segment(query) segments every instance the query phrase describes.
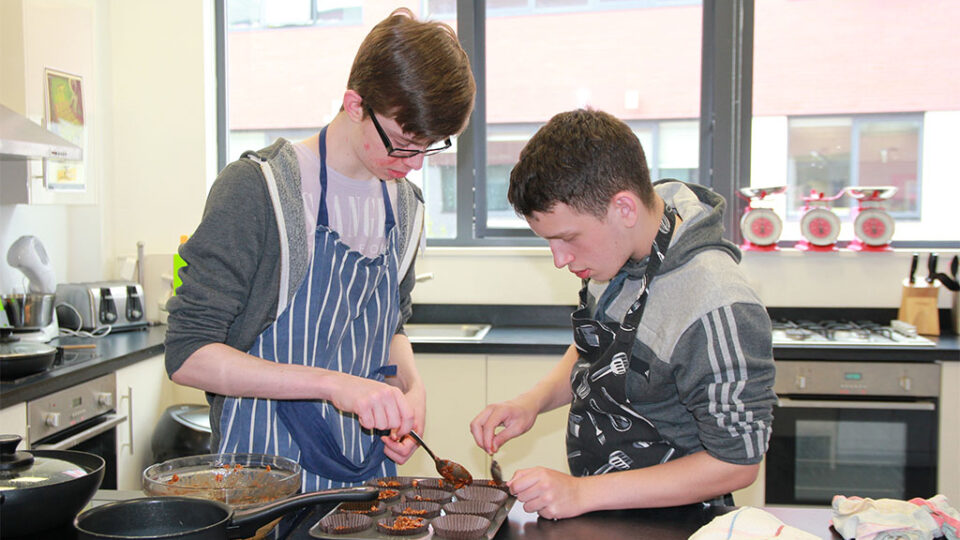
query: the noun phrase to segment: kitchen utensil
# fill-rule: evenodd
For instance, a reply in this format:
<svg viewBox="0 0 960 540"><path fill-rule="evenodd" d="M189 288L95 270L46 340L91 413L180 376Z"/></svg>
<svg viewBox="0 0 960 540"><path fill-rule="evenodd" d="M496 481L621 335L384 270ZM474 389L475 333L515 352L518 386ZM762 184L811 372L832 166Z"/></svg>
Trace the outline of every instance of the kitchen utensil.
<svg viewBox="0 0 960 540"><path fill-rule="evenodd" d="M937 273L935 277L939 281L946 287L950 290L955 292L960 291L960 284L955 280L950 277L946 274L942 273Z"/></svg>
<svg viewBox="0 0 960 540"><path fill-rule="evenodd" d="M938 258L938 254L935 252L931 252L928 256L928 260L927 264L928 270L928 275L926 279L926 283L933 283L935 279L937 272L936 270Z"/></svg>
<svg viewBox="0 0 960 540"><path fill-rule="evenodd" d="M157 538L199 540L249 537L260 527L292 511L325 502L374 500L379 492L375 487L361 486L308 493L280 500L261 507L244 510L235 510L223 502L189 497L149 497L111 503L85 511L73 521L79 538L85 540L129 540Z"/></svg>
<svg viewBox="0 0 960 540"><path fill-rule="evenodd" d="M472 476L463 466L453 461L440 459L432 452L419 435L412 431L409 434L417 441L419 445L425 449L434 461L438 472L445 479L452 483L456 489L472 483Z"/></svg>
<svg viewBox="0 0 960 540"><path fill-rule="evenodd" d="M48 326L53 323L54 309L54 294L16 294L4 295L2 299L3 307L10 323L15 329L34 329L38 330Z"/></svg>
<svg viewBox="0 0 960 540"><path fill-rule="evenodd" d="M224 502L236 510L256 509L269 503L292 496L299 491L301 484L301 466L293 460L276 455L226 453L199 455L177 458L153 465L145 470L142 476L143 491L150 496L187 496ZM268 523L250 538L256 540L263 538L277 525L278 520ZM206 439L209 446L209 431Z"/></svg>
<svg viewBox="0 0 960 540"><path fill-rule="evenodd" d="M950 271L952 276L956 281L958 278L958 270L960 266L960 256L956 255L952 259L950 265Z"/></svg>
<svg viewBox="0 0 960 540"><path fill-rule="evenodd" d="M911 284L915 283L915 275L918 265L919 257L919 253L913 253L911 261L910 271L908 281Z"/></svg>
<svg viewBox="0 0 960 540"><path fill-rule="evenodd" d="M41 294L47 293L54 294L57 283L54 269L43 245L36 236L26 235L17 239L9 248L7 254L7 262L11 267L19 269L29 280L29 292Z"/></svg>
<svg viewBox="0 0 960 540"><path fill-rule="evenodd" d="M208 454L171 459L148 467L142 474L142 485L144 493L151 496L187 496L224 502L239 510L262 505L297 493L301 485L301 465L286 457L264 454L224 453L220 454Z"/></svg>
<svg viewBox="0 0 960 540"><path fill-rule="evenodd" d="M105 462L100 456L76 451L16 451L22 437L16 435L0 435L0 536L7 537L33 535L48 530L68 525L91 499L99 487L104 474Z"/></svg>
<svg viewBox="0 0 960 540"><path fill-rule="evenodd" d="M9 328L1 328L0 333L0 379L10 380L41 372L50 368L55 361L58 349L42 343L23 341L16 337Z"/></svg>
<svg viewBox="0 0 960 540"><path fill-rule="evenodd" d="M142 284L130 281L102 281L100 282L70 283L59 284L56 288L56 302L61 325L72 330L94 331L100 328L109 326L114 331L141 328L148 325L145 315L145 301Z"/></svg>
<svg viewBox="0 0 960 540"><path fill-rule="evenodd" d="M491 457L491 463L490 467L491 477L496 485L502 485L503 483L502 471L500 465L495 459Z"/></svg>
<svg viewBox="0 0 960 540"><path fill-rule="evenodd" d="M151 436L151 448L154 462L161 462L184 457L211 454L211 431L209 415L210 409L207 404L179 404L168 407L161 416L157 423Z"/></svg>

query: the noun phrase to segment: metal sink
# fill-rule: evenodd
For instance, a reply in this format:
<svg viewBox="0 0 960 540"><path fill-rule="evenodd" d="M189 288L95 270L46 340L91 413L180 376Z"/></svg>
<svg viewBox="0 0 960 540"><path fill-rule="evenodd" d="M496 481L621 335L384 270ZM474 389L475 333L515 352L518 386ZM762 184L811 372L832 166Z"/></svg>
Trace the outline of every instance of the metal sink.
<svg viewBox="0 0 960 540"><path fill-rule="evenodd" d="M492 327L488 324L466 324L444 323L412 323L404 325L405 331L411 342L463 341L481 341Z"/></svg>

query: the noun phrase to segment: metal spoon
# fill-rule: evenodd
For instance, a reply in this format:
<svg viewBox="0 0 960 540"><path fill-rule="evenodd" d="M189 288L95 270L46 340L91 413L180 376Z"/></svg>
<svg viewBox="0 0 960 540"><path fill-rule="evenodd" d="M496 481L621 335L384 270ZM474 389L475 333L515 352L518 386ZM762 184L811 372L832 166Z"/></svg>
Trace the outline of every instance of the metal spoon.
<svg viewBox="0 0 960 540"><path fill-rule="evenodd" d="M499 464L491 455L491 463L490 467L491 477L496 485L502 485L503 483L502 472Z"/></svg>
<svg viewBox="0 0 960 540"><path fill-rule="evenodd" d="M472 476L463 466L455 462L449 460L439 459L429 448L424 442L420 436L413 431L408 434L417 441L420 446L424 448L435 462L436 469L443 478L452 484L456 489L472 483Z"/></svg>

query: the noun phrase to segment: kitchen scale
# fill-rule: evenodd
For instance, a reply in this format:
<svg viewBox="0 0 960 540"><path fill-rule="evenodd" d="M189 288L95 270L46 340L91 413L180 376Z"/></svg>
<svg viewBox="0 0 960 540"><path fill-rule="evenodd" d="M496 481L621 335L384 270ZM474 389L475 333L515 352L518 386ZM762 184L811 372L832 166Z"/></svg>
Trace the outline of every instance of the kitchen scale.
<svg viewBox="0 0 960 540"><path fill-rule="evenodd" d="M810 195L803 198L805 202L803 213L800 223L803 239L796 244L797 250L830 252L838 250L836 244L840 231L841 221L831 206L831 202L843 196L845 192L843 191L832 197L826 197L823 193L812 189Z"/></svg>
<svg viewBox="0 0 960 540"><path fill-rule="evenodd" d="M889 199L897 192L898 188L894 186L866 187L858 186L846 188L846 193L857 200L858 205L855 211L854 226L855 239L850 242L848 248L854 251L872 251L877 252L892 251L891 242L895 228L895 221L883 206L883 201Z"/></svg>
<svg viewBox="0 0 960 540"><path fill-rule="evenodd" d="M749 187L739 189L738 195L749 202L740 220L740 229L744 239L741 249L748 251L779 251L777 244L783 229L783 223L781 219L772 208L758 204L769 196L781 194L786 191L787 186L777 186L762 188Z"/></svg>

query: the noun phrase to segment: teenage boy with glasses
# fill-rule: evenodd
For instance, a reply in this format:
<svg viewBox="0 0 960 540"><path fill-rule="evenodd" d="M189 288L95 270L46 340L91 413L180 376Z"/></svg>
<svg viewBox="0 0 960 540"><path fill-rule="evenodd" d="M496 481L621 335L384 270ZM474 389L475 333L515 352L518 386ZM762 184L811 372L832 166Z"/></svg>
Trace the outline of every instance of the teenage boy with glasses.
<svg viewBox="0 0 960 540"><path fill-rule="evenodd" d="M411 292L415 281L413 259L423 234L423 200L420 191L404 177L422 167L424 156L449 147L449 138L463 131L474 106L475 86L467 57L449 25L418 20L403 7L375 26L362 43L350 71L339 114L317 134L297 143L281 139L263 150L248 153L222 170L209 195L201 225L179 251L188 266L179 271L183 282L170 302L166 350L166 368L173 381L205 390L210 401L214 451L278 454L297 459L305 469L304 492L356 484L373 477L396 475L396 463L405 463L417 446L405 433L424 430L425 393L403 325L411 314Z"/></svg>

